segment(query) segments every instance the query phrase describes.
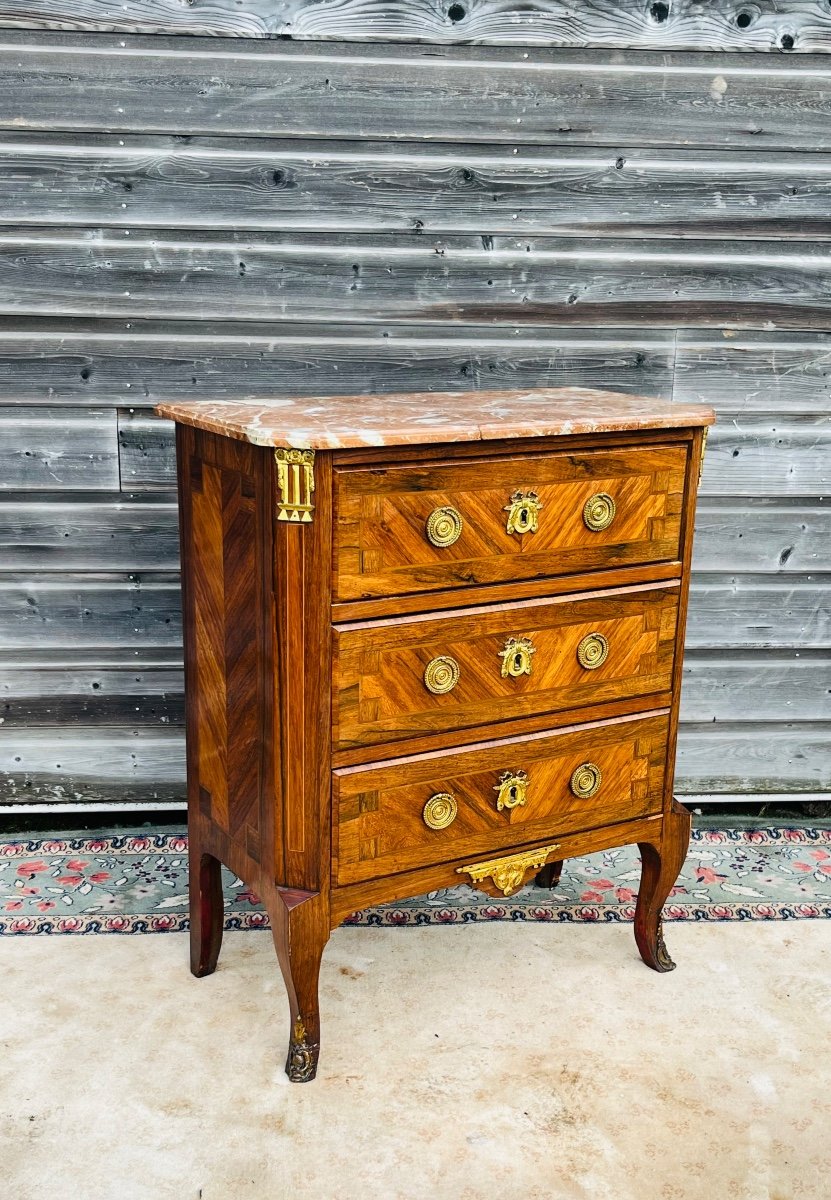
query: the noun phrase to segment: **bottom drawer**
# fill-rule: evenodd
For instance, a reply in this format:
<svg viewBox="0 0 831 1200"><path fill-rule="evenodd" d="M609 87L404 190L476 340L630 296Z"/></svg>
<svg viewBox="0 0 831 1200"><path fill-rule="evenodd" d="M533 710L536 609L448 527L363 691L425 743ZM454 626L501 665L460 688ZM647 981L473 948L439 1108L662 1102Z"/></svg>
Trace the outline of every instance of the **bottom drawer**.
<svg viewBox="0 0 831 1200"><path fill-rule="evenodd" d="M568 833L660 812L662 805L669 718L665 711L491 742L463 750L400 758L375 765L337 769L333 774L333 808L335 824L336 883L343 885Z"/></svg>

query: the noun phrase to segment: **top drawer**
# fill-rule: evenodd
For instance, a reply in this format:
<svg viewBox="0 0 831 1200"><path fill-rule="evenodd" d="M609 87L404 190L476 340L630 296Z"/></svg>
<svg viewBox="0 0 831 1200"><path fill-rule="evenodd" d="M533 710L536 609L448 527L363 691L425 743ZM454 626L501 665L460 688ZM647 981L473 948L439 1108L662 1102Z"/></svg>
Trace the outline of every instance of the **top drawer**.
<svg viewBox="0 0 831 1200"><path fill-rule="evenodd" d="M564 575L582 571L670 560L678 558L687 451L685 443L625 449L527 455L452 463L364 468L343 468L336 470L335 593L337 600L353 600Z"/></svg>

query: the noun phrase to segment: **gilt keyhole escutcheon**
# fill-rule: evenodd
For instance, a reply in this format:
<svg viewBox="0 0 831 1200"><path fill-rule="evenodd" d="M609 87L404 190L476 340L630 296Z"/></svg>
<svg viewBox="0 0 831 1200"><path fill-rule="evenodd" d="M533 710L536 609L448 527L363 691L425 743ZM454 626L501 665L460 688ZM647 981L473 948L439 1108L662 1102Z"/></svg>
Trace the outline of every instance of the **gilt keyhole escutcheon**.
<svg viewBox="0 0 831 1200"><path fill-rule="evenodd" d="M518 490L513 493L504 509L509 514L506 523L506 530L508 534L523 535L527 533L535 533L538 528L538 515L543 506L536 492L531 491L527 493Z"/></svg>
<svg viewBox="0 0 831 1200"><path fill-rule="evenodd" d="M498 793L496 804L497 811L523 806L527 802L528 779L527 775L524 771L510 772L505 771L502 775L498 784L492 789Z"/></svg>
<svg viewBox="0 0 831 1200"><path fill-rule="evenodd" d="M536 649L529 637L516 638L511 636L506 642L502 650L498 652L502 659L501 674L503 678L510 677L517 678L523 675L530 675L532 670L531 656L535 653Z"/></svg>

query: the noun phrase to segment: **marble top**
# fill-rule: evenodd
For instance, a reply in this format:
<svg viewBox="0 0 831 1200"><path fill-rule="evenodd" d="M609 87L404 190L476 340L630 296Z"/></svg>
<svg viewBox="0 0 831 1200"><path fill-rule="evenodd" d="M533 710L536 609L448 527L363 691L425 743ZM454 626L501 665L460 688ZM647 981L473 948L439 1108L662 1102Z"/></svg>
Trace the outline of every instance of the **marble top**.
<svg viewBox="0 0 831 1200"><path fill-rule="evenodd" d="M568 387L493 391L290 397L236 402L206 401L160 403L155 413L175 421L262 446L304 449L323 449L430 444L710 425L715 413L706 406L662 402L655 399L599 390Z"/></svg>

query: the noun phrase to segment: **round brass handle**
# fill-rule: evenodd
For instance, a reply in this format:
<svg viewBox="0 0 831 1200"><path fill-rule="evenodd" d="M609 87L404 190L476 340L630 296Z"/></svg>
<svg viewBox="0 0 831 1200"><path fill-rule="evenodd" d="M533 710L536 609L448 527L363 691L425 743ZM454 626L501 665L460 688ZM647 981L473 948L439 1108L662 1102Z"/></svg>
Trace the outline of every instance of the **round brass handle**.
<svg viewBox="0 0 831 1200"><path fill-rule="evenodd" d="M457 662L452 656L440 656L431 660L426 666L423 677L426 688L433 694L444 694L450 692L458 683L460 676L460 670Z"/></svg>
<svg viewBox="0 0 831 1200"><path fill-rule="evenodd" d="M426 825L433 830L440 830L448 827L455 820L458 810L457 802L451 793L438 793L430 798L425 804L422 815Z"/></svg>
<svg viewBox="0 0 831 1200"><path fill-rule="evenodd" d="M602 531L609 527L614 519L616 511L616 507L614 499L606 493L597 493L589 498L586 502L583 509L583 522L590 531Z"/></svg>
<svg viewBox="0 0 831 1200"><path fill-rule="evenodd" d="M595 763L587 762L577 767L573 772L570 779L570 789L577 798L589 798L595 795L601 786L602 778L600 769Z"/></svg>
<svg viewBox="0 0 831 1200"><path fill-rule="evenodd" d="M596 669L604 663L608 654L608 641L603 635L597 632L593 632L582 639L577 648L577 657L581 666L588 670Z"/></svg>
<svg viewBox="0 0 831 1200"><path fill-rule="evenodd" d="M433 510L426 521L426 531L427 537L431 544L440 548L447 547L454 544L461 535L463 523L462 517L458 510L451 506L443 506Z"/></svg>

